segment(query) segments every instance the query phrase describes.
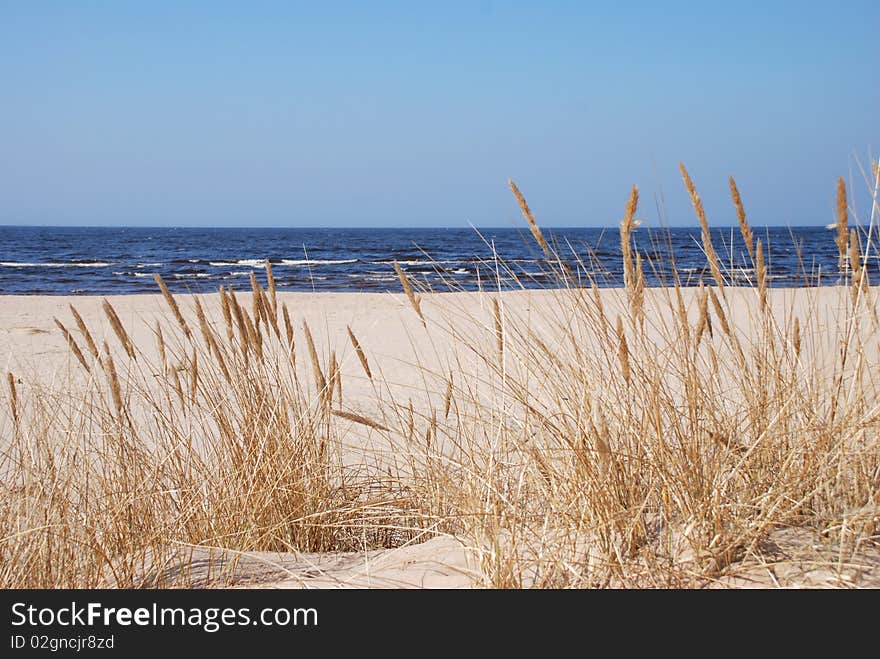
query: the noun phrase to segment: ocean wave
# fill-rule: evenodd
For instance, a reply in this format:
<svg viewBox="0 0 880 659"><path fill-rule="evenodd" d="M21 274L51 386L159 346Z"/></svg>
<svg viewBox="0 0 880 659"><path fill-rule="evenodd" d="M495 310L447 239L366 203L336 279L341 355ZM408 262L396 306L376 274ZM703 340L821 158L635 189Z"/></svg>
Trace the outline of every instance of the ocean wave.
<svg viewBox="0 0 880 659"><path fill-rule="evenodd" d="M340 265L357 263L359 259L342 259L338 260L324 259L282 259L277 261L269 261L275 266L309 266L332 265ZM255 268L265 268L265 259L241 259L234 261L212 261L208 264L215 267L248 266Z"/></svg>
<svg viewBox="0 0 880 659"><path fill-rule="evenodd" d="M216 267L242 266L261 267L265 267L265 259L240 259L242 260L230 261L210 261L209 265Z"/></svg>
<svg viewBox="0 0 880 659"><path fill-rule="evenodd" d="M0 266L7 267L53 267L57 268L76 267L108 267L110 263L98 261L75 261L71 262L56 263L50 262L0 262Z"/></svg>
<svg viewBox="0 0 880 659"><path fill-rule="evenodd" d="M152 273L137 272L119 271L114 271L112 275L123 276L130 276L142 278L147 277L153 277Z"/></svg>
<svg viewBox="0 0 880 659"><path fill-rule="evenodd" d="M357 263L358 259L327 260L313 259L293 260L283 259L279 263L283 265L302 266L329 265L339 265Z"/></svg>
<svg viewBox="0 0 880 659"><path fill-rule="evenodd" d="M471 262L468 260L464 260L460 259L456 260L442 260L420 259L416 259L414 260L397 260L398 264L403 266L418 265L451 265ZM371 261L370 264L375 265L392 265L395 261L392 259L380 259L382 260Z"/></svg>
<svg viewBox="0 0 880 659"><path fill-rule="evenodd" d="M175 279L201 278L210 278L215 276L209 273L177 273L170 276Z"/></svg>
<svg viewBox="0 0 880 659"><path fill-rule="evenodd" d="M348 276L352 278L369 281L398 281L398 277L395 275L390 276L382 274L381 275L375 274L353 273L349 273Z"/></svg>

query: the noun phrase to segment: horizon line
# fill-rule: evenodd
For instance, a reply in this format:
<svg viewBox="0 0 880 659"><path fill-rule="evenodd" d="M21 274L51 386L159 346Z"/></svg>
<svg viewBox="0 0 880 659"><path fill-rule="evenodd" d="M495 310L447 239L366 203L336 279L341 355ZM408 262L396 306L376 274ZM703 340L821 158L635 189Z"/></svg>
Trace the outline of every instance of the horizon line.
<svg viewBox="0 0 880 659"><path fill-rule="evenodd" d="M116 225L94 224L64 225L50 224L0 224L0 229L10 228L73 229L167 229L228 230L234 229L247 230L421 230L442 230L446 229L461 230L494 230L498 229L515 230L528 230L528 226L502 225L481 226L477 225L459 226L455 225L423 226L390 226L386 225L370 226L309 226L265 225L261 226L225 225L218 226L184 225ZM540 228L544 230L585 229L608 230L620 229L618 224L611 225L545 225ZM793 229L812 228L828 229L828 224L754 224L751 229L762 228L789 228ZM700 224L674 225L651 225L646 223L634 229L700 229ZM739 225L728 224L710 225L710 229L740 229Z"/></svg>

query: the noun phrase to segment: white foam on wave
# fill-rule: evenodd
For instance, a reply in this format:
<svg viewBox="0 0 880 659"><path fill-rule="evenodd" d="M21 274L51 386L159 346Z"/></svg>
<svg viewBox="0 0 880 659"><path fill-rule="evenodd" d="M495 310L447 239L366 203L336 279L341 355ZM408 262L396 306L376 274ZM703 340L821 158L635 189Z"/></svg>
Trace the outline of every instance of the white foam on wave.
<svg viewBox="0 0 880 659"><path fill-rule="evenodd" d="M121 276L147 277L153 277L153 273L131 272L113 272L114 275Z"/></svg>
<svg viewBox="0 0 880 659"><path fill-rule="evenodd" d="M392 276L382 275L375 275L356 273L349 273L348 276L352 278L368 281L398 281L398 277L393 275Z"/></svg>
<svg viewBox="0 0 880 659"><path fill-rule="evenodd" d="M212 261L208 264L215 267L240 266L249 266L257 268L260 267L265 267L265 263L263 259L243 259L235 261Z"/></svg>
<svg viewBox="0 0 880 659"><path fill-rule="evenodd" d="M339 265L357 263L359 259L328 260L312 259L292 260L288 259L284 259L280 261L282 265L303 266L332 265Z"/></svg>
<svg viewBox="0 0 880 659"><path fill-rule="evenodd" d="M340 265L357 263L358 259L327 260L317 259L301 259L297 260L291 259L282 259L281 262L273 265L294 266L309 266L332 265ZM247 266L255 268L265 268L265 259L242 259L235 261L212 261L208 264L214 267Z"/></svg>

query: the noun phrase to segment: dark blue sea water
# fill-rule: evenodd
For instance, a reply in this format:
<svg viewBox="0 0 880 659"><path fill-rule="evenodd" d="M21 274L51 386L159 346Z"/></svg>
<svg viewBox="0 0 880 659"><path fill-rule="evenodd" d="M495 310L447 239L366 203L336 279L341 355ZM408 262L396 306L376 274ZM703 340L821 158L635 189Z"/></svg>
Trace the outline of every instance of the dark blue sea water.
<svg viewBox="0 0 880 659"><path fill-rule="evenodd" d="M77 228L0 226L0 294L114 294L156 292L152 274L159 273L174 292L213 292L220 286L247 289L251 271L265 282L263 259L270 259L279 290L368 291L401 290L391 265L394 259L419 283L437 290L470 289L496 281L493 248L525 287L545 287L553 284L545 262L528 232L515 229L417 229ZM823 283L836 283L837 251L832 230L813 228L755 228L755 232L769 248L771 283L777 286L800 286L815 283L814 276L821 270ZM710 278L703 255L698 227L656 231L641 228L636 231L637 248L656 263L645 267L648 285L669 284L668 254L673 254L683 284L693 285ZM616 229L570 228L544 231L571 265L593 273L602 287L621 284L619 238ZM713 243L735 279L747 284L749 275L738 229L714 229Z"/></svg>

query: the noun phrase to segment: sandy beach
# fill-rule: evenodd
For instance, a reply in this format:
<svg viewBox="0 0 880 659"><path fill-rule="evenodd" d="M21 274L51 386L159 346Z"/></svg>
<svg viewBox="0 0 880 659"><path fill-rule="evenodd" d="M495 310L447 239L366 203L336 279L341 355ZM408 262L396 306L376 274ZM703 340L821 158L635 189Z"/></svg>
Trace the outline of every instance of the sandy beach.
<svg viewBox="0 0 880 659"><path fill-rule="evenodd" d="M452 369L478 378L487 371L485 354L463 348L484 342L490 352L497 327L493 321L503 313L504 332L531 332L543 337L550 352L565 351L566 331L576 324L570 317L572 292L520 291L503 293L458 293L423 295L420 300L424 325L405 294L277 293L277 306L287 305L298 337L306 320L318 354L339 360L341 398L335 407L374 420L384 399L401 399L424 409L443 407L442 377ZM187 570L191 585L209 585L221 571L227 584L251 587L469 587L481 583L481 554L468 538L424 532L395 547L351 552L285 552L241 551L195 547L177 549L146 571L145 583ZM30 388L52 389L72 395L88 381L54 319L73 329L70 304L76 308L99 346L107 344L121 372L129 363L99 297L8 296L0 298L0 341L4 370L15 375L19 397L27 398ZM801 528L772 527L765 532L763 561L744 561L740 569L716 575L714 586L805 587L880 584L880 553L865 544L855 558L840 566L840 546L823 539L820 529L806 525ZM768 292L771 313L817 328L837 328L845 311L841 288L779 289ZM156 322L170 322L166 300L159 294L106 297L138 350L156 355ZM397 449L373 428L354 421L341 427L343 460L347 465L378 464ZM648 289L644 305L650 311L643 332L646 345L662 346L665 326L673 320L672 289ZM725 323L746 343L759 301L755 289L727 289ZM833 356L840 337L819 331L810 334L810 359L819 364ZM622 289L600 290L602 310L611 317L626 313L627 301ZM221 298L216 294L199 296L211 325L222 326ZM700 288L681 291L689 319L698 324ZM597 336L582 336L581 346L596 359L612 359ZM373 373L368 379L350 341L349 328L356 336ZM878 357L876 344L860 354L868 371L876 372ZM177 300L186 318L193 318L194 296L178 295ZM713 340L726 355L718 319ZM308 379L308 360L301 357L296 368ZM252 308L251 295L238 295L242 308ZM738 383L719 377L720 393ZM135 414L136 423L151 424L149 413ZM10 428L9 413L5 410L0 427ZM604 384L592 381L587 387L598 392ZM509 372L517 370L516 356L510 357ZM82 334L74 328L71 335L82 344ZM146 357L138 357L141 370ZM766 567L771 555L774 568Z"/></svg>
<svg viewBox="0 0 880 659"><path fill-rule="evenodd" d="M423 296L423 313L433 327L428 333L403 293L318 293L278 292L279 304L286 303L297 327L307 321L321 352L348 343L346 327L352 327L370 357L388 377L388 381L403 387L416 386L422 381L418 365L437 370L453 355L452 333L457 326L460 332L491 329L493 322L492 299L499 299L510 316L524 320L534 330L548 335L548 341L560 340L557 327L565 322L563 307L567 293L550 290L522 290L518 291L437 293ZM116 350L114 335L102 306L105 299L110 302L138 346L155 344L155 324L170 315L164 298L158 295L79 296L0 296L2 349L0 353L4 370L49 379L64 377L75 363L64 336L54 323L55 318L72 327L70 307L74 306L93 330L99 345L106 341ZM844 298L839 287L770 289L769 306L773 314L813 319L821 328L832 328L845 317ZM730 289L733 312L729 320L747 334L755 311L757 292L750 288ZM670 310L663 308L674 294L672 289L648 289L646 305L661 315L646 327L650 340L658 340L660 322L669 320ZM219 295L175 295L183 309L191 308L196 297L203 302L206 313L218 323L221 317ZM341 359L343 373L351 378L351 395L359 400L367 393L355 357ZM625 293L620 289L600 289L600 294L609 315L626 313ZM681 290L691 320L698 319L697 288ZM831 332L815 336L821 358L833 342ZM250 293L240 294L241 303L249 308L253 301Z"/></svg>

